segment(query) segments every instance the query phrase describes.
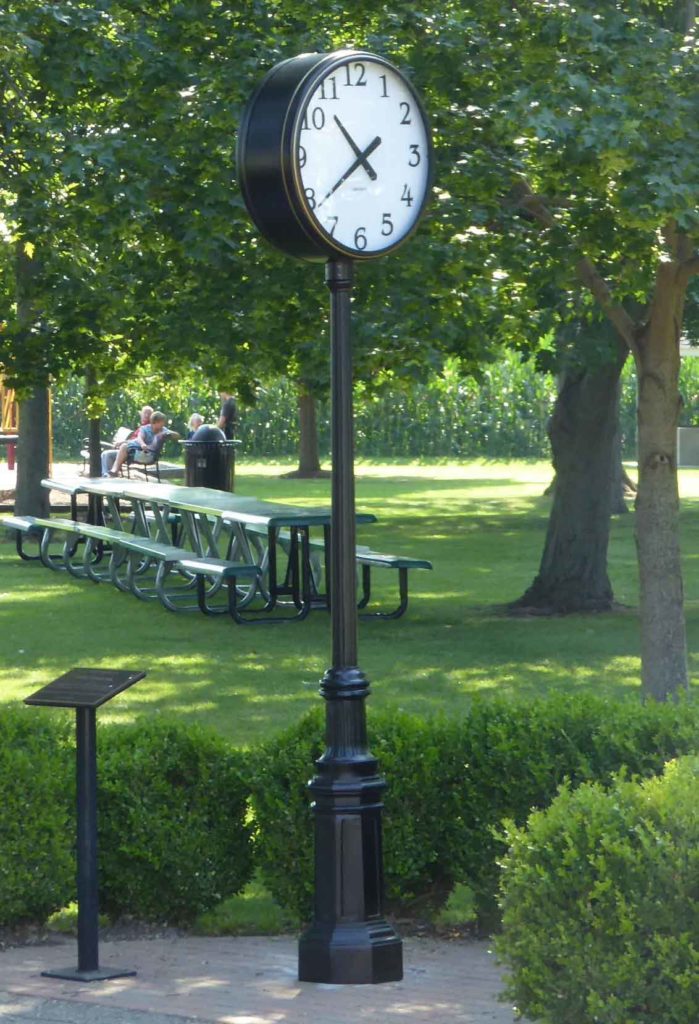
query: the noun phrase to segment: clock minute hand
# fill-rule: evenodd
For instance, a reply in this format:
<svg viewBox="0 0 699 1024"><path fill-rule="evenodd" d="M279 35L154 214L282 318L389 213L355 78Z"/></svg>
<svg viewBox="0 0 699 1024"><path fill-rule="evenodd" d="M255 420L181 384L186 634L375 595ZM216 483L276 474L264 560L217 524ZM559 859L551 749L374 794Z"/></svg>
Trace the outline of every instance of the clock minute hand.
<svg viewBox="0 0 699 1024"><path fill-rule="evenodd" d="M366 154L361 151L352 138L349 133L336 115L334 115L334 120L353 151L356 157L360 159L363 166L371 180L376 180L377 176L376 172L366 159Z"/></svg>
<svg viewBox="0 0 699 1024"><path fill-rule="evenodd" d="M363 164L367 156L371 154L381 143L381 138L377 136L357 157L347 170L326 194L316 207L319 208L354 172L357 168Z"/></svg>

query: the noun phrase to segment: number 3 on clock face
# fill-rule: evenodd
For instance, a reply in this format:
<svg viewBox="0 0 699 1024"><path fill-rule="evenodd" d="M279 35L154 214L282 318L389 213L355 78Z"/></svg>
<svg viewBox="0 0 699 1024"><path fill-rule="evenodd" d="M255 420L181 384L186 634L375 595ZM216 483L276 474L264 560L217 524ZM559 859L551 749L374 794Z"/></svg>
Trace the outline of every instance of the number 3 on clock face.
<svg viewBox="0 0 699 1024"><path fill-rule="evenodd" d="M398 245L415 226L424 205L429 185L431 149L426 121L417 95L400 73L389 64L368 54L357 54L334 66L319 80L298 113L293 142L295 158L294 174L299 195L318 228L336 246L355 256L379 254Z"/></svg>

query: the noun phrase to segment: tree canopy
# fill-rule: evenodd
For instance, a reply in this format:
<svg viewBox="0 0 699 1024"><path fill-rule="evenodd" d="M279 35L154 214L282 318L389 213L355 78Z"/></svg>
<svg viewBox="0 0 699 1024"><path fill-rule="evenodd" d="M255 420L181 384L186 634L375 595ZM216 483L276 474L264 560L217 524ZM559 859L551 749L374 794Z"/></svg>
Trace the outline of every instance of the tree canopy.
<svg viewBox="0 0 699 1024"><path fill-rule="evenodd" d="M673 656L652 670L659 693L683 684L683 649L674 437L678 411L678 341L695 300L699 267L699 120L696 93L699 54L695 0L618 0L605 4L561 0L380 2L320 0L310 8L296 0L242 0L232 9L217 0L112 0L6 3L0 22L0 294L3 300L0 365L24 389L90 363L98 391L107 392L134 363L149 359L174 371L185 363L248 387L258 374L287 368L323 384L325 298L316 268L290 263L261 243L247 218L234 179L235 134L243 106L262 74L278 60L302 51L361 45L386 55L412 75L434 125L436 173L433 203L419 234L401 253L362 269L358 288L357 357L359 372L374 377L378 366L413 375L446 351L476 365L504 341L527 350L560 325L601 310L637 360L641 409L639 524L644 628L650 651L672 635Z"/></svg>

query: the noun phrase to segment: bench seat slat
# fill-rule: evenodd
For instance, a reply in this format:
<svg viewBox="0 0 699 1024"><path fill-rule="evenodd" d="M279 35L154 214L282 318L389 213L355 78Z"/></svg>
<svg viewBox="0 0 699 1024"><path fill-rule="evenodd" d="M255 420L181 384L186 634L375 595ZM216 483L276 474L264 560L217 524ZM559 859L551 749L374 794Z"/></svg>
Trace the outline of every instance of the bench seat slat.
<svg viewBox="0 0 699 1024"><path fill-rule="evenodd" d="M226 560L199 556L180 548L162 543L147 537L85 523L76 523L71 520L46 520L36 520L41 529L48 528L78 533L84 536L110 543L168 562L177 563L189 571L196 573L207 573L224 576L258 576L261 569L257 566L240 563L232 563Z"/></svg>
<svg viewBox="0 0 699 1024"><path fill-rule="evenodd" d="M15 516L0 517L0 525L8 529L22 532L39 534L43 532L43 528L37 525L36 517L30 516L25 516L21 517Z"/></svg>
<svg viewBox="0 0 699 1024"><path fill-rule="evenodd" d="M76 533L82 536L121 546L129 550L133 550L154 558L175 562L182 556L184 550L151 539L122 531L71 520L53 519L36 519L37 523L42 527L56 531Z"/></svg>
<svg viewBox="0 0 699 1024"><path fill-rule="evenodd" d="M187 571L207 575L215 575L225 579L233 577L255 577L260 575L261 567L242 563L234 563L221 559L193 556L191 557L178 559L177 566Z"/></svg>
<svg viewBox="0 0 699 1024"><path fill-rule="evenodd" d="M28 555L24 549L24 543L25 537L40 543L43 532L42 528L37 525L35 516L9 516L0 518L0 525L15 533L16 552L23 561L35 561L40 559L40 554Z"/></svg>
<svg viewBox="0 0 699 1024"><path fill-rule="evenodd" d="M369 550L363 550L357 549L356 555L356 559L359 564L364 564L376 567L397 568L415 569L420 568L429 569L433 568L432 563L425 559L418 559L405 556L397 556L385 554Z"/></svg>
<svg viewBox="0 0 699 1024"><path fill-rule="evenodd" d="M35 519L36 525L47 538L50 532L62 532L108 543L115 549L120 548L159 562L160 568L156 576L155 592L165 607L173 611L180 610L164 590L164 582L171 567L197 576L197 602L200 609L207 614L219 614L227 610L237 622L244 622L236 607L236 579L241 578L257 580L262 572L261 567L251 564L236 563L208 556L198 556L193 552L142 536L116 529L63 519ZM228 588L228 609L212 607L204 578L217 577ZM127 590L145 600L150 600L154 595L135 585L134 566L130 563L128 571L128 583L121 582L114 574L116 569L110 568L110 577L120 590ZM102 577L97 577L88 569L88 574L98 583Z"/></svg>

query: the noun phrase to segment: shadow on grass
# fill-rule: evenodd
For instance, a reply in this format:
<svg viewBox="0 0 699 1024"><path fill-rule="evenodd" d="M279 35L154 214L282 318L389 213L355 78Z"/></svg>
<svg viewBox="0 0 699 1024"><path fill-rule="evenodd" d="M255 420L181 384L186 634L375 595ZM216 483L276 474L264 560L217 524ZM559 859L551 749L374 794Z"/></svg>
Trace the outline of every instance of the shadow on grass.
<svg viewBox="0 0 699 1024"><path fill-rule="evenodd" d="M0 606L0 631L11 639L4 659L8 670L2 699L18 699L75 665L147 670L148 677L103 710L101 720L128 720L140 712L193 715L244 745L285 727L317 701L318 680L329 664L329 625L326 613L316 613L306 622L281 626L237 627L227 619L207 619L197 614L174 616L155 605L144 605L106 585L71 580L36 566L1 561L0 580L13 586L14 600ZM395 622L362 622L360 629L360 664L373 683L372 706L398 706L408 711L460 713L474 693L531 696L551 690L586 688L617 695L636 685L638 667L634 656L636 627L633 615L557 620L510 620L488 606L467 605L455 579L447 593L434 588L433 574L421 573L407 617ZM378 598L387 602L396 596L385 582L377 583ZM490 576L494 570L481 566L478 575Z"/></svg>
<svg viewBox="0 0 699 1024"><path fill-rule="evenodd" d="M616 598L630 610L600 615L554 618L512 619L502 614L502 607L522 594L536 574L544 540L549 502L537 493L541 481L519 480L515 472L490 477L485 466L476 480L449 473L433 480L425 476L365 477L358 481L358 507L375 511L379 522L361 529L357 540L381 551L431 559L435 570L411 572L409 612L401 620L361 622L359 663L373 684L370 706L397 707L420 713L461 714L475 694L530 698L552 691L590 691L615 697L638 693L639 674L636 570L632 514L613 520L609 564ZM167 613L157 604L141 603L106 584L97 585L50 572L35 563L20 563L11 542L0 544L0 626L5 670L0 700L16 701L75 665L147 670L147 678L105 708L101 720L128 720L143 712L193 716L246 746L290 724L318 701L318 681L330 663L330 627L328 614L315 611L306 622L275 626L236 627L229 619ZM280 480L261 475L247 478L240 474L239 491L280 500L315 504L328 500L328 481ZM688 630L692 668L699 630L699 574L692 573L699 545L697 501L683 504L682 523L687 568ZM374 571L371 596L384 608L397 604L396 573Z"/></svg>

